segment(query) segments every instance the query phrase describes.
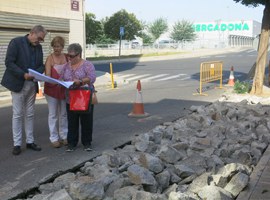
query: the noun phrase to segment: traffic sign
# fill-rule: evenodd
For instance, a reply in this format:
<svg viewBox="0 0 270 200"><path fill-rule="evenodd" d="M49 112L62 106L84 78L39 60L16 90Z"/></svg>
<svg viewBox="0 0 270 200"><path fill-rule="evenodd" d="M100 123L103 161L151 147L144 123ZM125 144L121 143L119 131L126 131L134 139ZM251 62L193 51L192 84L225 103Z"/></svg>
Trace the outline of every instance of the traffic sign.
<svg viewBox="0 0 270 200"><path fill-rule="evenodd" d="M124 34L124 27L120 27L120 36L123 36Z"/></svg>

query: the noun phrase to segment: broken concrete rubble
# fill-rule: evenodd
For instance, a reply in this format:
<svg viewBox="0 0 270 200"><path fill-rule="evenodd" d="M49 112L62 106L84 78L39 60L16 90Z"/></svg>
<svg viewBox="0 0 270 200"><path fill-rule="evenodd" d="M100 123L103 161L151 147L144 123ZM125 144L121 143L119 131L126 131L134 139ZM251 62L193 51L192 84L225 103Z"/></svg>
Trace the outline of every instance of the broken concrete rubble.
<svg viewBox="0 0 270 200"><path fill-rule="evenodd" d="M154 128L148 132L135 137L124 147L109 151L105 151L91 162L87 162L78 171L65 174L56 178L53 182L40 185L37 194L30 196L27 200L48 199L65 199L122 200L142 200L151 199L155 200L206 199L222 200L233 199L248 185L249 177L269 143L270 139L269 129L270 125L270 106L248 99L243 99L238 102L230 101L230 97L222 97L222 99L206 106L191 106L189 115L171 122L167 122Z"/></svg>

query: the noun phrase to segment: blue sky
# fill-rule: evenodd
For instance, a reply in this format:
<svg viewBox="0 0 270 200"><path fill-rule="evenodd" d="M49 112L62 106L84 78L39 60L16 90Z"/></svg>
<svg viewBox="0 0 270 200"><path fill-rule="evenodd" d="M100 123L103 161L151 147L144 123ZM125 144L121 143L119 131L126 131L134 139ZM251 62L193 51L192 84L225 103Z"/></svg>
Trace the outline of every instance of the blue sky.
<svg viewBox="0 0 270 200"><path fill-rule="evenodd" d="M90 12L95 14L97 21L105 17L109 17L120 10L123 9L130 13L134 13L138 20L142 20L148 23L152 22L156 19L160 17L165 18L170 23L174 23L177 21L185 19L191 22L207 22L221 19L221 20L225 21L230 20L255 20L261 23L262 19L263 11L264 7L260 6L255 8L251 7L247 7L239 3L236 3L232 0L190 0L186 1L182 0L136 0L86 0L86 12Z"/></svg>

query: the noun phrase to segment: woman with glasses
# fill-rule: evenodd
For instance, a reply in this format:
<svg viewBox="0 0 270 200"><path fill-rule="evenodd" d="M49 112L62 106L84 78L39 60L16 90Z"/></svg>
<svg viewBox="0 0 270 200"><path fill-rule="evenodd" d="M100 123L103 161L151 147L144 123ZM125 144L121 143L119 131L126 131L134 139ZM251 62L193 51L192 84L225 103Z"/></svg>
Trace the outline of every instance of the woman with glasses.
<svg viewBox="0 0 270 200"><path fill-rule="evenodd" d="M50 136L49 138L53 147L58 148L62 145L67 145L67 116L66 112L65 93L65 88L57 84L46 83L44 85L44 91L48 106L49 113L48 118L48 124L49 128ZM67 63L66 55L62 52L65 45L65 41L63 37L59 36L55 36L51 42L51 47L53 48L53 52L47 57L45 65L45 73L46 75L59 80L60 75L65 63Z"/></svg>
<svg viewBox="0 0 270 200"><path fill-rule="evenodd" d="M74 81L74 86L81 87L87 87L94 88L93 85L96 79L95 69L93 64L89 61L85 60L81 58L82 48L80 44L74 43L69 45L67 49L68 53L67 55L69 62L65 65L63 70L61 74L61 79L64 81ZM81 141L84 147L84 151L92 151L91 141L92 143L93 120L93 116L94 106L90 104L90 112L86 113L82 113L74 112L69 109L69 103L68 92L67 95L66 102L67 100L66 109L67 107L68 127L68 133L67 137L68 145L66 151L70 152L74 151L78 143L79 139L79 123L81 126Z"/></svg>

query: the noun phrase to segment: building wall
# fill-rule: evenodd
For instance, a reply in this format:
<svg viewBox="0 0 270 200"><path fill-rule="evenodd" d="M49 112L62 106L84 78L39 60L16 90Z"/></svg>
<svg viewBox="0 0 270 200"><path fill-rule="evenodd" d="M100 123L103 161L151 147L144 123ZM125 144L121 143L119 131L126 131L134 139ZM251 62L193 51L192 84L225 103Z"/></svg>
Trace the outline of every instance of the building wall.
<svg viewBox="0 0 270 200"><path fill-rule="evenodd" d="M258 21L253 21L253 33L254 33L253 37L255 37L259 35L260 33L261 35L261 23L257 22Z"/></svg>
<svg viewBox="0 0 270 200"><path fill-rule="evenodd" d="M0 7L0 12L8 12L21 14L34 15L48 17L68 19L70 20L69 43L75 43L73 42L79 43L83 46L85 46L84 43L83 33L84 29L84 15L83 17L84 0L37 0L33 1L19 0L1 0ZM72 10L72 4L74 9L78 2L78 10ZM38 20L35 24L39 24Z"/></svg>

